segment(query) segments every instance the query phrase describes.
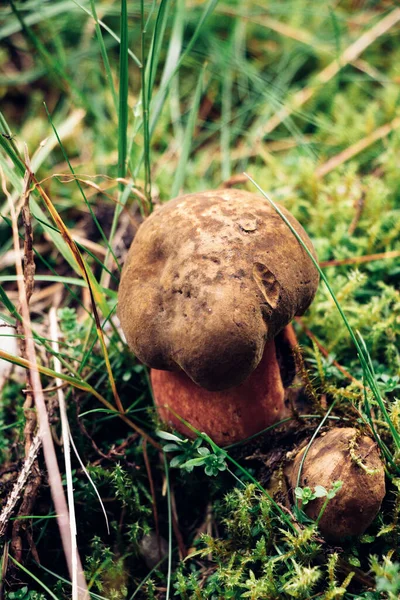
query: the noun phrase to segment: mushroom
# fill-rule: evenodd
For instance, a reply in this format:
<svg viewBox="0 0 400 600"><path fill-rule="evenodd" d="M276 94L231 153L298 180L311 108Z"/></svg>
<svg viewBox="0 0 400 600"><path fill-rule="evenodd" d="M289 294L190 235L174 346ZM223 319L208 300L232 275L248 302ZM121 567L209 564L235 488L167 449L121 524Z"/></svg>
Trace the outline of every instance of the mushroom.
<svg viewBox="0 0 400 600"><path fill-rule="evenodd" d="M385 474L383 465L375 442L354 428L334 428L314 441L308 451L303 464L300 476L300 487L307 486L313 491L317 485L323 486L328 492L335 481L342 481L342 487L328 503L318 523L319 530L328 540L337 540L348 536L361 535L373 521L379 511L385 492ZM306 446L304 446L297 454L293 462L288 468L288 477L290 485L293 490L297 487L298 474ZM312 520L317 520L326 499L322 497L313 500L303 509Z"/></svg>
<svg viewBox="0 0 400 600"><path fill-rule="evenodd" d="M274 339L296 315L302 315L312 301L318 285L318 274L307 253L281 218L265 199L251 193L233 189L225 189L181 196L158 208L140 227L130 248L122 274L119 292L119 318L129 346L141 361L152 368L151 376L155 400L161 418L188 435L188 430L176 416L180 416L221 444L229 444L259 431L280 419L285 412L284 392ZM281 206L283 212L311 252L315 255L309 238L296 219Z"/></svg>

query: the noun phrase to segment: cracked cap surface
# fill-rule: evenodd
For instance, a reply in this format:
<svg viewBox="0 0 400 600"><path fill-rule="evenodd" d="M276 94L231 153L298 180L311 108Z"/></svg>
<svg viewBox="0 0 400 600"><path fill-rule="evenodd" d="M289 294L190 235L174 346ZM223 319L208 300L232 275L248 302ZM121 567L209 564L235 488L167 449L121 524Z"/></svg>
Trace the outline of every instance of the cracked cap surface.
<svg viewBox="0 0 400 600"><path fill-rule="evenodd" d="M272 338L297 315L303 314L312 301L318 286L319 275L310 258L284 222L265 199L255 194L235 189L224 189L181 196L161 206L140 226L129 251L123 270L119 290L119 318L129 346L141 361L152 368L168 370L182 369L197 384L209 390L221 390L238 385L248 377L260 362L266 341ZM299 223L287 210L279 206L314 256L315 252L309 238Z"/></svg>

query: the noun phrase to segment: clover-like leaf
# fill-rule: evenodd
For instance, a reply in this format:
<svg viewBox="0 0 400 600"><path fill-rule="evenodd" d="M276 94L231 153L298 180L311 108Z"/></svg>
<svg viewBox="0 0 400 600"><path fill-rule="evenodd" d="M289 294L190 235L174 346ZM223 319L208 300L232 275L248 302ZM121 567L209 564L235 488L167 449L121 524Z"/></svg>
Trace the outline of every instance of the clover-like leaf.
<svg viewBox="0 0 400 600"><path fill-rule="evenodd" d="M317 485L316 487L315 485L315 489L313 494L314 498L319 498L326 497L328 493L326 489L321 485Z"/></svg>
<svg viewBox="0 0 400 600"><path fill-rule="evenodd" d="M202 456L206 456L210 454L210 452L209 448L205 447L201 447L197 449L198 453Z"/></svg>

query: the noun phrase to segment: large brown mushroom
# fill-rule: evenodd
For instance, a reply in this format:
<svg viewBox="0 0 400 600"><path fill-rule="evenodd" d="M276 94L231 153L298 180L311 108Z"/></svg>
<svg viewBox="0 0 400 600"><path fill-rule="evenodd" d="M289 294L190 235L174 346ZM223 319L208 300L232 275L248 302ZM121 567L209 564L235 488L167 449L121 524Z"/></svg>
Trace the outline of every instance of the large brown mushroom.
<svg viewBox="0 0 400 600"><path fill-rule="evenodd" d="M283 221L266 200L252 193L228 189L181 196L160 207L141 225L129 251L122 275L119 291L119 317L129 346L141 361L152 368L153 392L162 418L187 434L187 430L166 406L220 443L228 444L253 434L279 419L284 412L284 393L273 339L295 316L303 314L313 300L318 284L318 273L304 249ZM311 252L313 248L308 236L294 217L280 207Z"/></svg>

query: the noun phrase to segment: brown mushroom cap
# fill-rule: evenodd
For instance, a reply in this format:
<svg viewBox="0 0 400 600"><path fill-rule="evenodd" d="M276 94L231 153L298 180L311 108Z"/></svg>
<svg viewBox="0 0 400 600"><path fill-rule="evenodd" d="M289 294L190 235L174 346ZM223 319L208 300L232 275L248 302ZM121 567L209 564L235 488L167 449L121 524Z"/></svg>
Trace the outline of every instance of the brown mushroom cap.
<svg viewBox="0 0 400 600"><path fill-rule="evenodd" d="M319 529L326 538L334 540L349 536L362 534L371 523L378 513L385 494L385 472L376 444L371 438L361 434L354 428L334 428L313 442L307 454L301 471L300 486L308 486L314 491L315 485L323 485L328 491L334 482L340 480L344 485L329 502L319 522ZM299 469L304 455L305 446L297 455L290 469L289 481L292 488L296 488ZM309 503L304 510L311 519L317 519L326 498L317 498Z"/></svg>
<svg viewBox="0 0 400 600"><path fill-rule="evenodd" d="M221 390L238 385L248 377L260 362L266 341L271 339L297 315L303 314L310 304L316 292L319 276L308 255L284 222L266 200L252 193L231 189L226 189L187 195L174 199L155 211L140 227L129 251L122 275L119 291L119 318L129 346L142 362L153 368L172 371L182 369L197 384L209 390ZM314 252L311 242L302 227L286 209L280 207L309 249Z"/></svg>

